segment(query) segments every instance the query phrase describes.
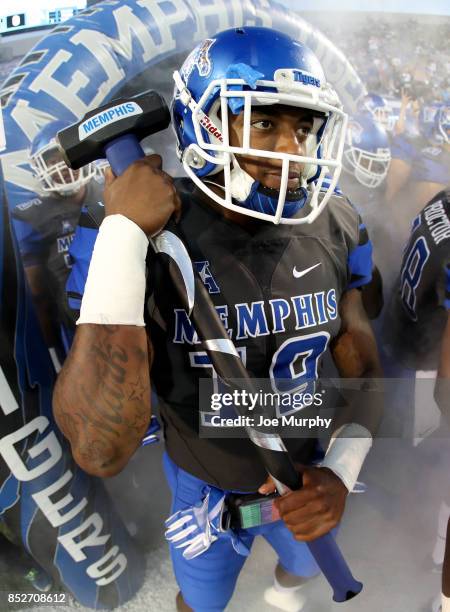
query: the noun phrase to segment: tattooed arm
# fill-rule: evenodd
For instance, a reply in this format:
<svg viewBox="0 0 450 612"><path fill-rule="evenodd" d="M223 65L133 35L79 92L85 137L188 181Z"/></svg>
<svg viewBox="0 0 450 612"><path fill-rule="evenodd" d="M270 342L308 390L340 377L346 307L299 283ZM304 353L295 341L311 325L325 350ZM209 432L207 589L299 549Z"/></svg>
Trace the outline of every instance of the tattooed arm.
<svg viewBox="0 0 450 612"><path fill-rule="evenodd" d="M54 414L59 427L70 442L75 461L88 473L102 477L115 475L124 467L140 443L150 421L150 374L152 349L144 327L137 323L133 325L114 325L94 324L86 321L78 326L73 345L55 386L54 397ZM120 233L103 234L99 252L92 257L83 303L86 309L86 294L93 290L87 302L91 307L100 301L103 315L100 320L116 321L135 320L130 310L143 311L143 293L133 291L140 281L134 272L146 263L141 260L142 236L132 232L132 241L125 236L130 230L130 223L120 217L125 217L143 230L145 236L153 236L163 228L171 215L179 213L181 203L171 178L162 171L162 159L157 155L152 155L134 163L119 177L114 177L111 171L107 171L104 195L106 217L113 215L123 228ZM137 304L121 299L125 296L137 295ZM128 309L118 315L115 302ZM100 319L90 316L89 321ZM133 256L133 244L137 249ZM99 245L97 237L96 250Z"/></svg>
<svg viewBox="0 0 450 612"><path fill-rule="evenodd" d="M84 324L78 327L73 346L56 383L54 394L54 413L58 426L70 442L74 458L78 465L88 473L102 477L112 476L122 470L138 446L148 426L151 414L149 369L150 363L147 339L145 328L133 326L113 326Z"/></svg>

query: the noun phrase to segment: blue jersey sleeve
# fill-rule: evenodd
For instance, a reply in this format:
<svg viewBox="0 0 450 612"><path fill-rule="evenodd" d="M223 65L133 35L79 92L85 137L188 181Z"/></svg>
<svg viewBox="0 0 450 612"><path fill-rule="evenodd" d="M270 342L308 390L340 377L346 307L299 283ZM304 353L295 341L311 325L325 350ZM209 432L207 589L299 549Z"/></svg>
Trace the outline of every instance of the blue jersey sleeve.
<svg viewBox="0 0 450 612"><path fill-rule="evenodd" d="M443 147L437 146L430 146L423 149L420 158L416 160L413 171L414 173L414 180L418 182L429 182L444 185L448 185L450 181L450 171L449 166L450 160L450 156Z"/></svg>
<svg viewBox="0 0 450 612"><path fill-rule="evenodd" d="M44 256L44 242L42 237L28 222L17 219L13 219L13 228L17 239L20 252L24 266L26 267L41 263Z"/></svg>
<svg viewBox="0 0 450 612"><path fill-rule="evenodd" d="M371 282L373 265L372 260L372 244L369 238L365 224L360 221L359 230L359 241L356 247L349 253L348 260L348 266L350 279L347 289L351 289L361 287Z"/></svg>
<svg viewBox="0 0 450 612"><path fill-rule="evenodd" d="M93 222L86 208L83 208L80 217L79 223L76 229L74 238L70 247L69 252L73 262L70 274L66 284L66 289L69 306L74 310L79 310L87 278L91 258L98 232L98 225Z"/></svg>
<svg viewBox="0 0 450 612"><path fill-rule="evenodd" d="M420 150L417 146L415 142L410 140L403 134L394 135L394 136L391 142L391 153L392 159L399 159L403 161L411 166L420 154Z"/></svg>

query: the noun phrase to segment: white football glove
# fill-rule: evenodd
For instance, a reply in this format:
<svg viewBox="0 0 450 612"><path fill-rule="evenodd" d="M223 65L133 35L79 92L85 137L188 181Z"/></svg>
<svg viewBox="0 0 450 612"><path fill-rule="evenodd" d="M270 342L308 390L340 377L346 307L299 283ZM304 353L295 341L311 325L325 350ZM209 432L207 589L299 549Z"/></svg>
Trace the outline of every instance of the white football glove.
<svg viewBox="0 0 450 612"><path fill-rule="evenodd" d="M223 517L225 509L225 495L223 491L212 487L207 487L206 497L197 505L178 511L169 517L165 522L166 529L165 536L169 543L178 548L184 548L183 555L188 560L194 558L208 550L212 543L217 540L220 533L230 537L233 547L239 554L247 556L250 550L235 531L223 526Z"/></svg>

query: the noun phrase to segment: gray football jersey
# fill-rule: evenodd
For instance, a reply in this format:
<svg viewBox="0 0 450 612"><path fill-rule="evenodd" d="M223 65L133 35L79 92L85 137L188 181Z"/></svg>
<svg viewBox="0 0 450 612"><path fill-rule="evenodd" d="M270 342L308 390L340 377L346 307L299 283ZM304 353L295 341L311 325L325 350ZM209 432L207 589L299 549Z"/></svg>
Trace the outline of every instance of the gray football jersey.
<svg viewBox="0 0 450 612"><path fill-rule="evenodd" d="M440 345L450 304L450 190L439 193L428 203L414 221L410 238L405 248L400 274L389 308L385 324L386 341L390 348L392 355L406 367L426 370L435 369L438 364Z"/></svg>
<svg viewBox="0 0 450 612"><path fill-rule="evenodd" d="M344 197L334 196L314 223L302 225L275 225L254 220L243 226L226 219L213 207L202 202L187 181L177 185L183 199L183 212L179 227L187 248L220 317L252 377L269 379L272 390L281 393L292 393L317 377L322 359L340 328L339 302L343 293L350 288L358 287L370 281L372 265L370 240L359 216ZM197 435L199 420L199 380L210 376L213 390L214 373L205 350L157 256L151 260L149 276L152 282L147 311L149 330L155 353L152 371L152 381L159 398L168 452L178 466L219 488L246 491L256 490L265 478L265 473L250 443L245 439L201 438ZM287 439L286 443L294 460L308 462L314 450L315 440Z"/></svg>

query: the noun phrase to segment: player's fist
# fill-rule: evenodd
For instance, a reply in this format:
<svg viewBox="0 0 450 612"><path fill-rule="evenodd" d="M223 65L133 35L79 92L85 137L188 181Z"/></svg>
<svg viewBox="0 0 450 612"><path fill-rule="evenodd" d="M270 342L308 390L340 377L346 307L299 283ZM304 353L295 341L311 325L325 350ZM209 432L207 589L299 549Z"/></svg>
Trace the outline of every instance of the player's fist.
<svg viewBox="0 0 450 612"><path fill-rule="evenodd" d="M127 217L139 226L147 236L152 236L159 232L166 224L172 214L178 215L181 207L181 202L174 185L172 178L162 170L162 161L160 155L151 155L130 165L120 177L115 177L109 168L105 174L105 183L104 198L106 215L121 214Z"/></svg>
<svg viewBox="0 0 450 612"><path fill-rule="evenodd" d="M275 504L283 521L293 534L296 540L305 541L311 541L326 534L339 524L345 508L345 504L348 491L340 478L327 468L318 468L314 467L305 469L303 473L303 486L300 490L291 492L275 500Z"/></svg>

